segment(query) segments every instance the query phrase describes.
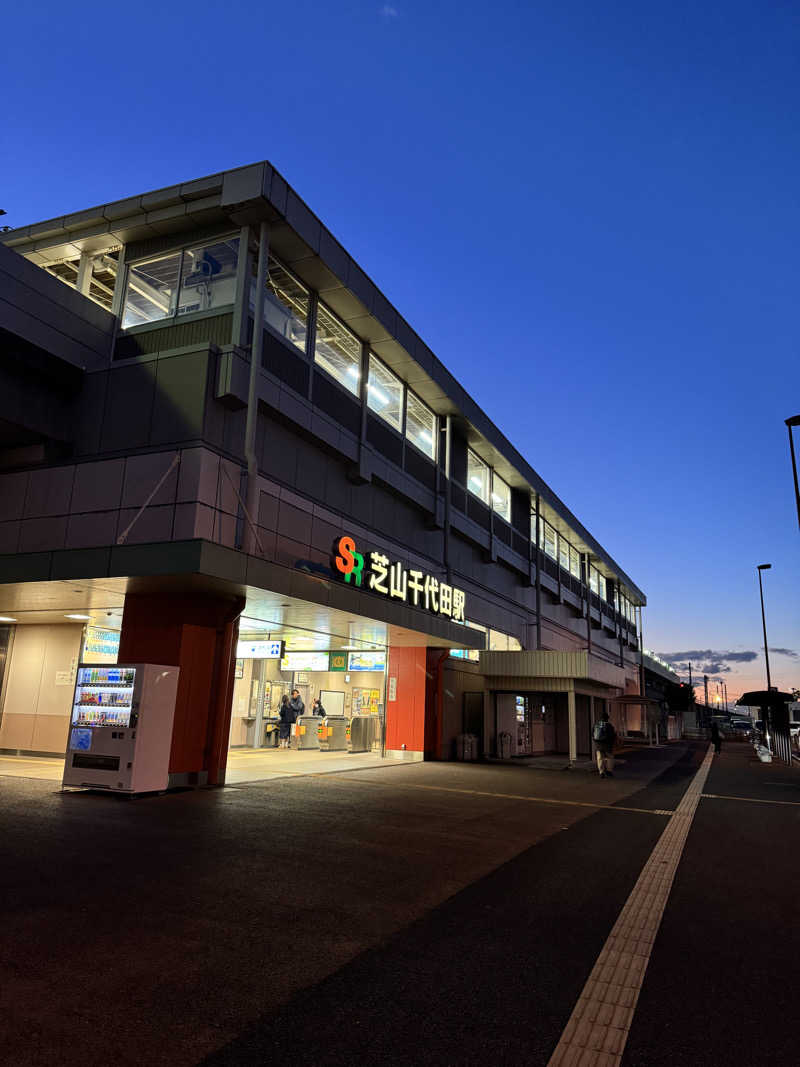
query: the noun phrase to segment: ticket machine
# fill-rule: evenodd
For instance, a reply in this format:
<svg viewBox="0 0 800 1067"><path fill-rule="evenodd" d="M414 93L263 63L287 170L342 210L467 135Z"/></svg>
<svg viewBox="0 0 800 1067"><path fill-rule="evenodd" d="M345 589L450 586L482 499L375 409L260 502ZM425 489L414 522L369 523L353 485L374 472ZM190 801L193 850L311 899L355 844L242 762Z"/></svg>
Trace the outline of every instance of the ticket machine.
<svg viewBox="0 0 800 1067"><path fill-rule="evenodd" d="M176 666L145 664L103 664L81 663L77 671L62 785L109 790L130 794L166 790L167 783L179 670Z"/></svg>

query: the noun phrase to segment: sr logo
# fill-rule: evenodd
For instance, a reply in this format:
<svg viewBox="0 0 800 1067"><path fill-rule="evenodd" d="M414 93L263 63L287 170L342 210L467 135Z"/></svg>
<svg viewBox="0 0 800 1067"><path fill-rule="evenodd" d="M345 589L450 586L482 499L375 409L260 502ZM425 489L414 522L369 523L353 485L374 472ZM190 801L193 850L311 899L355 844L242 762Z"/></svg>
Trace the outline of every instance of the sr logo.
<svg viewBox="0 0 800 1067"><path fill-rule="evenodd" d="M344 577L345 582L352 582L357 586L361 587L363 578L364 556L355 551L355 542L352 537L345 535L338 539L334 544L334 566Z"/></svg>

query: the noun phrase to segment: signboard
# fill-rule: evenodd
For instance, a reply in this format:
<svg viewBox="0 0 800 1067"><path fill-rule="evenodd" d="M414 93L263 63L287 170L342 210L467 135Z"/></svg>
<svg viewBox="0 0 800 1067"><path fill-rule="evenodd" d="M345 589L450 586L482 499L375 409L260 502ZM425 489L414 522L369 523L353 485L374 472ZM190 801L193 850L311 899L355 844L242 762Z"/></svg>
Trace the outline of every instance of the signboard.
<svg viewBox="0 0 800 1067"><path fill-rule="evenodd" d="M237 644L236 659L280 659L284 652L284 645L282 641L244 641L240 640Z"/></svg>
<svg viewBox="0 0 800 1067"><path fill-rule="evenodd" d="M392 561L383 553L376 551L362 553L357 551L355 539L349 535L343 535L334 542L332 567L335 575L340 575L344 582L360 588L365 588L389 599L397 599L404 603L459 622L465 622L465 592L423 571L406 567L399 561Z"/></svg>
<svg viewBox="0 0 800 1067"><path fill-rule="evenodd" d="M388 701L396 701L397 685L397 679L394 675L389 678L388 691Z"/></svg>
<svg viewBox="0 0 800 1067"><path fill-rule="evenodd" d="M335 672L345 672L348 668L348 655L346 651L330 652L330 671Z"/></svg>
<svg viewBox="0 0 800 1067"><path fill-rule="evenodd" d="M351 672L362 671L378 671L383 672L386 668L386 658L385 651L380 650L378 651L367 651L351 652L349 655L349 663L348 668Z"/></svg>
<svg viewBox="0 0 800 1067"><path fill-rule="evenodd" d="M328 672L330 668L329 661L329 652L287 652L280 661L280 670L285 671L307 671Z"/></svg>
<svg viewBox="0 0 800 1067"><path fill-rule="evenodd" d="M83 657L83 661L98 662L117 662L120 639L120 631L90 625L86 627Z"/></svg>

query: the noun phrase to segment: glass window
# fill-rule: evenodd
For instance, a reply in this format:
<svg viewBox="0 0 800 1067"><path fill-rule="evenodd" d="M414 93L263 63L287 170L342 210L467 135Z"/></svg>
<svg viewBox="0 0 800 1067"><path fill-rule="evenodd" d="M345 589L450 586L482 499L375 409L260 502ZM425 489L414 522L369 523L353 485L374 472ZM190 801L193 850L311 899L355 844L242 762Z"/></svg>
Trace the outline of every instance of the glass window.
<svg viewBox="0 0 800 1067"><path fill-rule="evenodd" d="M315 343L315 362L355 395L359 394L361 351L361 341L325 307L320 303L318 307Z"/></svg>
<svg viewBox="0 0 800 1067"><path fill-rule="evenodd" d="M309 291L277 260L270 255L268 262L268 267L265 290L264 316L265 322L272 330L295 346L302 352L306 352L309 303ZM254 281L251 296L251 306L255 285Z"/></svg>
<svg viewBox="0 0 800 1067"><path fill-rule="evenodd" d="M498 631L491 629L489 631L489 650L494 651L508 651L508 635Z"/></svg>
<svg viewBox="0 0 800 1067"><path fill-rule="evenodd" d="M575 577L579 579L581 578L581 573L580 554L575 548L570 545L569 548L569 569L571 574Z"/></svg>
<svg viewBox="0 0 800 1067"><path fill-rule="evenodd" d="M598 594L604 601L607 600L607 592L606 579L604 575L598 572Z"/></svg>
<svg viewBox="0 0 800 1067"><path fill-rule="evenodd" d="M530 520L531 540L534 544L538 544L536 533L536 511L532 508L530 516Z"/></svg>
<svg viewBox="0 0 800 1067"><path fill-rule="evenodd" d="M557 537L556 532L552 526L544 520L541 520L541 535L540 542L543 547L545 553L553 559L557 559Z"/></svg>
<svg viewBox="0 0 800 1067"><path fill-rule="evenodd" d="M558 542L559 558L559 566L567 572L569 569L569 544L563 536L559 536Z"/></svg>
<svg viewBox="0 0 800 1067"><path fill-rule="evenodd" d="M456 658L465 659L474 662L479 662L479 650L473 649L450 649L450 656ZM481 632L484 636L483 648L486 649L486 639L487 631L485 626L468 621L464 624L469 628Z"/></svg>
<svg viewBox="0 0 800 1067"><path fill-rule="evenodd" d="M485 503L489 504L489 478L490 474L489 467L472 451L468 449L467 462L467 488Z"/></svg>
<svg viewBox="0 0 800 1067"><path fill-rule="evenodd" d="M436 460L436 416L430 409L411 392L407 390L406 407L406 436L415 446L432 459Z"/></svg>
<svg viewBox="0 0 800 1067"><path fill-rule="evenodd" d="M188 248L184 251L177 311L178 315L232 305L235 299L239 238L235 237L205 245Z"/></svg>
<svg viewBox="0 0 800 1067"><path fill-rule="evenodd" d="M394 374L370 353L369 362L368 389L367 398L369 407L398 430L402 430L402 418L403 384Z"/></svg>
<svg viewBox="0 0 800 1067"><path fill-rule="evenodd" d="M509 635L508 640L508 651L522 651L522 646L519 640L513 636Z"/></svg>
<svg viewBox="0 0 800 1067"><path fill-rule="evenodd" d="M598 580L599 575L596 569L590 566L589 581L590 588L593 593L598 594L599 585Z"/></svg>
<svg viewBox="0 0 800 1067"><path fill-rule="evenodd" d="M511 520L511 491L509 486L494 471L492 474L492 489L491 500L493 510L509 523Z"/></svg>
<svg viewBox="0 0 800 1067"><path fill-rule="evenodd" d="M128 273L122 325L126 328L171 317L175 311L181 260L181 252L158 257L129 266Z"/></svg>

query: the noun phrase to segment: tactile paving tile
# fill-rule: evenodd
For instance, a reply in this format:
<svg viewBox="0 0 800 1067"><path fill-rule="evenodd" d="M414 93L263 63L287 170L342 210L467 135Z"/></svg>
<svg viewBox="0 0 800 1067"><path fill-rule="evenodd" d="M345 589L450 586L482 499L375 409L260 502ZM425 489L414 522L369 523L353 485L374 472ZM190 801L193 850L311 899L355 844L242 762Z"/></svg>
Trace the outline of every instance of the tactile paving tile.
<svg viewBox="0 0 800 1067"><path fill-rule="evenodd" d="M713 750L710 745L708 753L649 857L596 962L547 1067L617 1067L620 1063L648 963L681 855L713 759Z"/></svg>

